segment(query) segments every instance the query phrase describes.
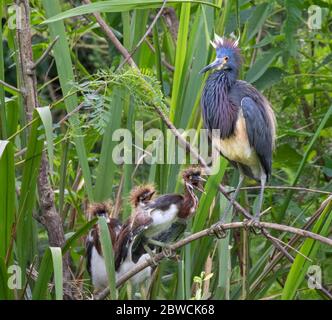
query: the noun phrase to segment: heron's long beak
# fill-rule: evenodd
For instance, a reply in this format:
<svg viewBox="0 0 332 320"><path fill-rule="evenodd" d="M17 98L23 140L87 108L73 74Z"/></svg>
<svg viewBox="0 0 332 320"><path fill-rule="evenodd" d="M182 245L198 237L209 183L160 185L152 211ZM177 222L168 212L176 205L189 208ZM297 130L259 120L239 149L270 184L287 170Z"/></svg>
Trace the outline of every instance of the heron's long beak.
<svg viewBox="0 0 332 320"><path fill-rule="evenodd" d="M199 73L200 74L202 74L208 71L209 70L219 67L222 67L225 63L225 61L223 59L217 58L215 61L208 65L203 68Z"/></svg>

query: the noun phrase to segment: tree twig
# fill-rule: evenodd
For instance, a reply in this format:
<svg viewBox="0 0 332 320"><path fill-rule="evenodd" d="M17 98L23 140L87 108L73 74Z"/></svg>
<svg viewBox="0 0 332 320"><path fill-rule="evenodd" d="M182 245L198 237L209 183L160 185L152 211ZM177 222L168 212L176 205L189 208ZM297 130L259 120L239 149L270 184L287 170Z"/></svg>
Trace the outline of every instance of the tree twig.
<svg viewBox="0 0 332 320"><path fill-rule="evenodd" d="M0 85L1 85L10 89L18 93L22 94L22 91L19 89L9 84L2 80L0 80Z"/></svg>
<svg viewBox="0 0 332 320"><path fill-rule="evenodd" d="M120 64L117 69L118 70L122 68L124 64L128 61L128 59L132 57L150 33L155 24L161 15L166 5L167 0L163 0L163 3L161 7L148 28L143 36L136 45L135 47L130 54L130 55L125 58Z"/></svg>
<svg viewBox="0 0 332 320"><path fill-rule="evenodd" d="M285 190L295 190L299 191L315 193L319 193L327 195L331 195L332 193L332 192L321 190L309 188L301 187L283 186L266 186L265 189ZM243 187L239 189L241 190L252 190L259 189L262 187L258 186L253 186L249 187ZM231 189L233 190L228 191L228 194L235 192L235 189Z"/></svg>
<svg viewBox="0 0 332 320"><path fill-rule="evenodd" d="M31 66L31 70L33 70L48 56L50 52L51 51L58 40L59 39L59 35L57 35L52 42L48 47L37 61Z"/></svg>
<svg viewBox="0 0 332 320"><path fill-rule="evenodd" d="M111 29L104 20L98 12L94 12L93 14L95 17L98 23L102 29L109 38L116 48L123 56L127 61L131 67L136 68L137 68L137 66L127 50L121 43L117 38ZM83 0L83 2L87 4L91 4L91 0Z"/></svg>

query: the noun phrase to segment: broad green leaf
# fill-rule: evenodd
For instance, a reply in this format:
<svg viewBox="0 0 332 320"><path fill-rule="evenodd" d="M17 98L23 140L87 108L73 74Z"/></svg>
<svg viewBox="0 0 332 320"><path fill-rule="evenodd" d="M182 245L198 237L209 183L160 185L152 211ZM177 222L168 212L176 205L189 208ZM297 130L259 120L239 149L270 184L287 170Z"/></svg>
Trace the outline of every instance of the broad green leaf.
<svg viewBox="0 0 332 320"><path fill-rule="evenodd" d="M188 35L189 30L190 14L190 4L184 3L181 7L181 11L177 41L176 53L175 62L175 69L173 81L172 94L171 105L170 110L169 117L172 123L176 125L180 118L175 119L176 112L178 107L179 95L183 93L180 92L181 83L184 79L183 78L183 69L185 61L186 55Z"/></svg>
<svg viewBox="0 0 332 320"><path fill-rule="evenodd" d="M32 124L25 157L22 180L21 184L17 220L16 247L17 245L18 262L23 270L26 268L28 260L32 257L32 245L27 247L27 243L32 244L32 212L36 202L37 177L39 172L40 163L44 141L42 138L43 132L39 129L43 129L38 111L34 111L33 116L34 120Z"/></svg>
<svg viewBox="0 0 332 320"><path fill-rule="evenodd" d="M286 73L283 69L275 67L269 67L264 73L258 80L256 80L253 84L256 88L260 90L264 90L269 88L271 87L282 80L283 76L287 74Z"/></svg>
<svg viewBox="0 0 332 320"><path fill-rule="evenodd" d="M250 17L247 23L247 30L246 43L248 43L255 35L263 25L270 10L271 6L269 3L262 3L256 7L254 11Z"/></svg>
<svg viewBox="0 0 332 320"><path fill-rule="evenodd" d="M13 290L9 288L8 283L9 278L8 269L6 265L5 261L1 256L0 258L0 301L3 300L11 300L14 298L14 294Z"/></svg>
<svg viewBox="0 0 332 320"><path fill-rule="evenodd" d="M286 20L284 21L283 28L283 33L285 34L286 40L286 47L293 56L295 56L297 49L296 33L298 28L298 26L301 20L302 10L302 4L300 0L285 0L284 4L287 14Z"/></svg>
<svg viewBox="0 0 332 320"><path fill-rule="evenodd" d="M98 222L100 229L100 239L102 250L103 255L106 267L107 274L109 282L110 294L111 299L114 300L117 298L116 283L115 269L114 262L114 256L112 243L109 231L108 225L105 218L104 217L100 217L99 219L98 217Z"/></svg>
<svg viewBox="0 0 332 320"><path fill-rule="evenodd" d="M55 59L60 82L63 95L66 96L71 92L72 87L71 82L75 81L69 45L63 22L61 21L49 23L49 29L52 41L59 35L59 38L53 49ZM78 117L79 116L75 113L68 118L74 135L74 140L79 161L82 169L85 185L89 200L93 201L93 195L91 177L86 151ZM58 0L42 0L42 3L45 9L47 18L48 17L55 15L61 12L60 4ZM68 113L74 110L78 105L78 99L76 94L72 94L65 99L66 108Z"/></svg>
<svg viewBox="0 0 332 320"><path fill-rule="evenodd" d="M123 105L123 101L120 95L126 91L123 89L116 88L113 93L112 106L110 122L107 127L104 134L102 144L99 163L96 172L96 184L94 192L95 201L103 201L107 199L112 195L113 191L113 182L116 170L118 169L118 164L114 160L113 153L114 147L119 145L119 141L116 141L113 136L114 132L121 127L121 118ZM124 144L124 149L126 146Z"/></svg>
<svg viewBox="0 0 332 320"><path fill-rule="evenodd" d="M110 0L108 1L100 1L86 5L83 5L66 11L60 14L55 15L43 22L44 23L49 23L58 21L63 19L95 12L123 12L136 9L141 9L158 8L163 4L163 0ZM218 6L214 4L207 1L189 0L171 0L167 2L167 6L182 3L198 3L203 4L214 7L219 8Z"/></svg>
<svg viewBox="0 0 332 320"><path fill-rule="evenodd" d="M49 107L39 107L41 108L36 108L44 127L47 145L48 155L49 164L50 168L50 173L52 176L53 172L54 154L53 147L53 136L52 119L52 115Z"/></svg>
<svg viewBox="0 0 332 320"><path fill-rule="evenodd" d="M216 174L209 176L208 180L205 187L205 191L203 195L202 195L200 199L198 208L195 217L192 232L197 232L203 229L208 217L210 208L213 201L217 194L219 185L224 175L227 165L227 159L219 157L216 161L214 165L218 168L218 172Z"/></svg>
<svg viewBox="0 0 332 320"><path fill-rule="evenodd" d="M40 266L37 280L35 286L33 290L32 299L35 300L43 300L47 298L47 294L49 282L53 272L54 276L55 292L56 300L63 300L63 287L62 264L62 257L61 248L55 247L49 247L45 252Z"/></svg>
<svg viewBox="0 0 332 320"><path fill-rule="evenodd" d="M281 50L279 49L271 49L271 50L265 53L258 59L256 61L252 67L247 72L245 80L250 83L252 83L258 80L265 72L276 58L281 52Z"/></svg>
<svg viewBox="0 0 332 320"><path fill-rule="evenodd" d="M72 235L67 240L62 250L64 255L68 250L69 250L76 240L80 239L80 237L84 236L96 223L97 222L97 218L94 219L90 221L85 224L80 228Z"/></svg>
<svg viewBox="0 0 332 320"><path fill-rule="evenodd" d="M1 126L0 139L6 139L7 137L8 132L7 125L6 107L5 100L5 92L4 88L1 84L0 87L0 122ZM4 50L3 45L4 41L0 41L0 80L5 81ZM1 1L0 6L0 18L3 19L3 9L4 7ZM0 27L0 39L3 39L3 24L1 24Z"/></svg>
<svg viewBox="0 0 332 320"><path fill-rule="evenodd" d="M12 239L12 235L15 217L15 180L14 159L14 155L12 143L8 141L4 141L0 140L0 258L6 259L7 255ZM10 254L8 263L12 262L11 256Z"/></svg>

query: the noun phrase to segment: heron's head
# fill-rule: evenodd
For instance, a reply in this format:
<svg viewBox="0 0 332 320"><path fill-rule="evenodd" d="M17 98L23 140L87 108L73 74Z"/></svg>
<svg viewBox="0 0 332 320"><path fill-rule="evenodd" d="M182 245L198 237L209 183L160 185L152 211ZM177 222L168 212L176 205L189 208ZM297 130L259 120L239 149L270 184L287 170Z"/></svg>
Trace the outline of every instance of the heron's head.
<svg viewBox="0 0 332 320"><path fill-rule="evenodd" d="M199 73L204 73L212 69L223 70L226 72L233 73L236 77L242 61L240 51L238 47L238 40L235 41L228 39L223 38L215 34L215 40L211 41L211 45L216 49L216 58L213 62L202 69Z"/></svg>
<svg viewBox="0 0 332 320"><path fill-rule="evenodd" d="M145 204L149 202L152 198L156 191L154 186L149 184L147 185L139 186L133 189L130 194L130 200L133 206L133 207L137 207L140 204L144 205Z"/></svg>
<svg viewBox="0 0 332 320"><path fill-rule="evenodd" d="M203 187L203 182L206 181L202 176L201 177L202 173L201 168L197 167L190 167L184 171L182 175L184 180L185 184L190 186L202 192L204 192Z"/></svg>
<svg viewBox="0 0 332 320"><path fill-rule="evenodd" d="M110 200L105 202L99 203L93 203L89 204L87 212L89 217L91 218L96 217L104 217L108 222L113 208L112 202Z"/></svg>

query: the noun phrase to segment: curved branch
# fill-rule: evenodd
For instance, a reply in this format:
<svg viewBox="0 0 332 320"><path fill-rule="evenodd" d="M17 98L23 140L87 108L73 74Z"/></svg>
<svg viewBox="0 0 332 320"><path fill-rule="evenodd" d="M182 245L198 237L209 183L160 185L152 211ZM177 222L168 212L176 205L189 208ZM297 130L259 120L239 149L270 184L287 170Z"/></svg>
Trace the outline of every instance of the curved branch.
<svg viewBox="0 0 332 320"><path fill-rule="evenodd" d="M102 29L108 37L112 42L116 48L122 55L127 61L131 67L136 68L137 68L137 66L127 50L121 43L117 38L111 29L107 24L105 21L98 12L94 12L93 14L95 17L98 23ZM91 4L91 0L82 0L87 4Z"/></svg>
<svg viewBox="0 0 332 320"><path fill-rule="evenodd" d="M118 70L122 68L122 67L128 60L130 58L134 55L138 48L139 48L150 33L152 29L162 13L166 5L167 0L163 0L163 3L161 7L148 28L143 36L136 45L135 47L129 55L129 56L124 59L120 64L117 69Z"/></svg>

